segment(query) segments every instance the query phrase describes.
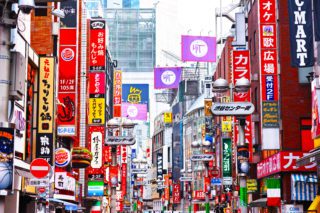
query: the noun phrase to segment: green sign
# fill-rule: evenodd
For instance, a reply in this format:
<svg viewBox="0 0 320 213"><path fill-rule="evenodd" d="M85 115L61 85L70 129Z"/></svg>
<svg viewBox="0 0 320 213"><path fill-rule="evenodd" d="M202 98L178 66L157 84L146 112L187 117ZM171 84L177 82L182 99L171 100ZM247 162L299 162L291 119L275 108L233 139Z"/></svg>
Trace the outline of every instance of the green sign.
<svg viewBox="0 0 320 213"><path fill-rule="evenodd" d="M275 128L279 127L279 123L278 106L278 102L276 101L263 101L262 104L262 119L263 127L266 128Z"/></svg>
<svg viewBox="0 0 320 213"><path fill-rule="evenodd" d="M231 177L232 175L232 163L231 159L232 155L231 156L232 146L231 139L229 138L223 138L222 141L222 156L223 156L222 160L223 168L222 167L223 173L223 177Z"/></svg>
<svg viewBox="0 0 320 213"><path fill-rule="evenodd" d="M239 198L240 202L240 206L247 206L248 200L247 192L247 188L245 187L240 187L240 196Z"/></svg>

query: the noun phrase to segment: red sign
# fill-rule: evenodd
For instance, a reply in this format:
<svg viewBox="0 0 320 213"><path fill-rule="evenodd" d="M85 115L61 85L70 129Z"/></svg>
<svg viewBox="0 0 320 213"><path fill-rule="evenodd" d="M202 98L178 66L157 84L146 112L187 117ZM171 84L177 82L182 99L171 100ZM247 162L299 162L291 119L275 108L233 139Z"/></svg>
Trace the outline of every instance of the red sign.
<svg viewBox="0 0 320 213"><path fill-rule="evenodd" d="M89 138L88 148L92 153L93 157L89 168L87 168L88 174L104 174L104 167L103 163L104 155L103 157L104 152L103 148L104 146L105 132L105 128L102 126L90 126L89 129L88 139Z"/></svg>
<svg viewBox="0 0 320 213"><path fill-rule="evenodd" d="M125 194L126 196L127 188L127 164L125 163L124 162L121 166L121 173L122 171L121 180L121 189L123 197Z"/></svg>
<svg viewBox="0 0 320 213"><path fill-rule="evenodd" d="M60 104L56 105L58 106L57 123L59 126L64 125L66 126L71 125L75 125L76 111L76 94L71 92L69 93L59 93L58 95L58 99L60 103ZM64 133L65 132L61 132L61 134L68 134L68 132ZM58 131L64 131L59 129L58 129Z"/></svg>
<svg viewBox="0 0 320 213"><path fill-rule="evenodd" d="M204 200L205 198L205 192L201 190L197 190L193 191L193 199L198 200Z"/></svg>
<svg viewBox="0 0 320 213"><path fill-rule="evenodd" d="M276 1L274 0L260 0L260 19L260 23L275 23L276 21Z"/></svg>
<svg viewBox="0 0 320 213"><path fill-rule="evenodd" d="M95 20L90 20L90 43L89 41L90 48L89 57L90 63L89 61L90 67L90 71L101 71L105 70L106 56L106 33L105 20L101 20L93 19Z"/></svg>
<svg viewBox="0 0 320 213"><path fill-rule="evenodd" d="M103 146L104 148L103 147L104 151L104 162L107 163L111 163L112 161L111 146Z"/></svg>
<svg viewBox="0 0 320 213"><path fill-rule="evenodd" d="M91 98L103 98L105 93L105 86L106 77L105 73L98 72L94 72L89 74L89 83L90 81L89 89L89 93ZM102 97L100 96L103 95ZM91 97L92 96L94 97Z"/></svg>
<svg viewBox="0 0 320 213"><path fill-rule="evenodd" d="M204 190L205 192L209 192L210 190L210 186L211 182L209 177L204 177Z"/></svg>
<svg viewBox="0 0 320 213"><path fill-rule="evenodd" d="M277 74L277 50L275 49L261 49L261 74Z"/></svg>
<svg viewBox="0 0 320 213"><path fill-rule="evenodd" d="M76 90L76 64L77 58L76 45L74 44L75 45L60 46L59 65L59 83L58 92L75 92Z"/></svg>
<svg viewBox="0 0 320 213"><path fill-rule="evenodd" d="M234 50L233 53L233 57L232 61L233 65L233 84L235 85L237 81L238 80L244 77L250 81L251 81L250 64L250 51L248 50ZM251 115L248 116L246 116L245 137L245 142L250 145L249 146L249 162L252 162L253 149L252 144L252 130ZM234 101L237 102L251 102L251 90L247 91L249 92L241 93L234 93ZM239 130L238 131L238 126L237 124L234 130L235 139L236 138L238 138Z"/></svg>
<svg viewBox="0 0 320 213"><path fill-rule="evenodd" d="M261 178L265 177L281 172L286 172L290 171L291 172L312 171L316 171L316 164L314 163L304 166L300 167L296 167L296 160L301 158L302 157L308 153L298 152L278 152L278 153L258 163L257 168L257 178Z"/></svg>
<svg viewBox="0 0 320 213"><path fill-rule="evenodd" d="M121 117L121 112L122 94L122 71L120 70L115 70L114 73L114 90L113 95L114 113L114 117Z"/></svg>
<svg viewBox="0 0 320 213"><path fill-rule="evenodd" d="M40 179L46 177L49 173L51 167L50 167L49 163L45 160L41 158L36 158L31 162L30 169L31 174L35 177Z"/></svg>
<svg viewBox="0 0 320 213"><path fill-rule="evenodd" d="M166 187L164 191L164 199L168 201L169 201L170 197L170 188L169 183L170 185L169 180L169 176L170 175L166 174L164 176L164 184Z"/></svg>
<svg viewBox="0 0 320 213"><path fill-rule="evenodd" d="M110 166L109 169L109 173L110 177L109 179L111 183L111 184L113 187L117 187L118 185L118 166Z"/></svg>
<svg viewBox="0 0 320 213"><path fill-rule="evenodd" d="M176 203L180 203L181 198L180 193L180 184L173 184L173 203L178 204Z"/></svg>

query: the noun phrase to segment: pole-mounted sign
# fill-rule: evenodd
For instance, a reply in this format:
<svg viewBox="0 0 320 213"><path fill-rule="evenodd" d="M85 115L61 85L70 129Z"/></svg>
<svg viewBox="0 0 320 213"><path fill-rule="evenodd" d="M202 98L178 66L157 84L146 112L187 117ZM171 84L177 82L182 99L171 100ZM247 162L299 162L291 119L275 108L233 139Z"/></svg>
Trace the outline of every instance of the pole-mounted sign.
<svg viewBox="0 0 320 213"><path fill-rule="evenodd" d="M214 103L212 106L211 110L214 115L231 116L243 116L252 114L254 112L255 108L253 104L249 102L231 102L227 103Z"/></svg>
<svg viewBox="0 0 320 213"><path fill-rule="evenodd" d="M202 154L198 155L192 155L191 157L191 161L210 161L214 159L213 155L209 154Z"/></svg>

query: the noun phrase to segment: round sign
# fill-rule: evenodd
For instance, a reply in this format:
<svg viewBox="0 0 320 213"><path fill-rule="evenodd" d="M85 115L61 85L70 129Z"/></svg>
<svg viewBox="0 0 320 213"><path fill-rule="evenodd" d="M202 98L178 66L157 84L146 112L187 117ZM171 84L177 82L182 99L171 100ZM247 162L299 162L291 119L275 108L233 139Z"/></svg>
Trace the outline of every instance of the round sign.
<svg viewBox="0 0 320 213"><path fill-rule="evenodd" d="M64 61L69 61L73 60L75 54L73 50L70 48L66 48L61 51L61 56Z"/></svg>
<svg viewBox="0 0 320 213"><path fill-rule="evenodd" d="M31 162L30 169L31 174L36 178L40 179L46 177L48 175L50 168L50 166L48 162L44 159L40 158L36 158Z"/></svg>
<svg viewBox="0 0 320 213"><path fill-rule="evenodd" d="M55 165L58 167L64 167L68 165L70 163L71 159L70 151L64 148L59 148L55 150Z"/></svg>
<svg viewBox="0 0 320 213"><path fill-rule="evenodd" d="M176 80L176 76L174 72L170 70L168 70L164 71L161 75L161 80L163 84L168 85L172 85Z"/></svg>
<svg viewBox="0 0 320 213"><path fill-rule="evenodd" d="M46 189L43 187L39 187L38 189L38 193L42 193L41 194L46 192Z"/></svg>
<svg viewBox="0 0 320 213"><path fill-rule="evenodd" d="M138 108L136 106L132 105L130 105L129 107L128 105L127 112L127 114L130 115L128 116L133 118L136 117L138 114Z"/></svg>
<svg viewBox="0 0 320 213"><path fill-rule="evenodd" d="M202 40L201 40L197 39L199 40L195 40L191 43L190 47L190 51L195 57L199 57L200 58L205 56L208 52L208 46L206 42Z"/></svg>

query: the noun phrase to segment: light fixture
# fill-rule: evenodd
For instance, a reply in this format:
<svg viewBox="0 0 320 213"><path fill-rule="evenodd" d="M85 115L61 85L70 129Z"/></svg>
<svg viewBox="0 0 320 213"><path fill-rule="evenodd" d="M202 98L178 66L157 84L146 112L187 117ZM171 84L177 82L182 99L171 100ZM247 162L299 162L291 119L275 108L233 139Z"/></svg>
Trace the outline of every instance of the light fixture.
<svg viewBox="0 0 320 213"><path fill-rule="evenodd" d="M51 14L57 17L61 18L65 18L65 14L62 10L58 9L53 9L55 10L52 10Z"/></svg>
<svg viewBox="0 0 320 213"><path fill-rule="evenodd" d="M20 9L23 13L27 14L30 14L32 10L36 7L34 1L35 0L19 0L18 5L19 11Z"/></svg>
<svg viewBox="0 0 320 213"><path fill-rule="evenodd" d="M212 91L218 93L222 93L228 91L229 87L229 85L227 81L228 80L226 80L222 78L219 78L213 82L212 85Z"/></svg>
<svg viewBox="0 0 320 213"><path fill-rule="evenodd" d="M239 79L238 79L235 84L235 91L238 92L248 92L251 86L251 84L249 80L247 78L243 77Z"/></svg>

